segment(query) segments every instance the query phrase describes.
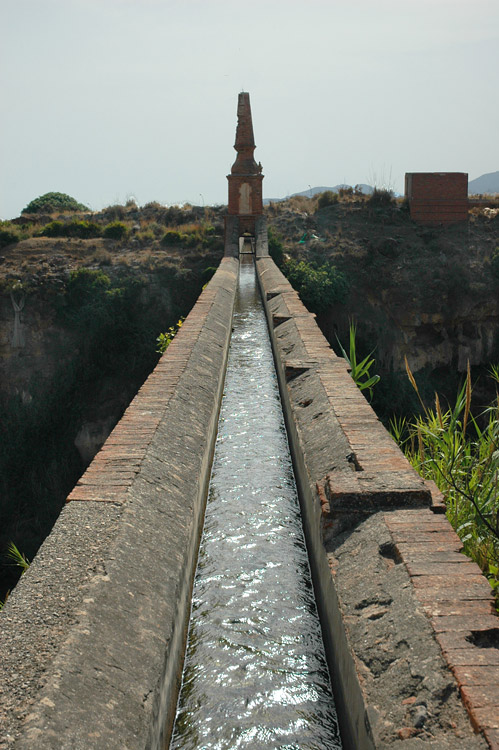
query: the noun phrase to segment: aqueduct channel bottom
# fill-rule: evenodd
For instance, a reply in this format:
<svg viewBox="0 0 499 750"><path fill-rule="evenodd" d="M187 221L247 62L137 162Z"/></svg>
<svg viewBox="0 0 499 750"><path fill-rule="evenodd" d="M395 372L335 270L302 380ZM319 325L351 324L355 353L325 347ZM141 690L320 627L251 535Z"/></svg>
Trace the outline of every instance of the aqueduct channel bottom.
<svg viewBox="0 0 499 750"><path fill-rule="evenodd" d="M276 748L330 750L341 747L335 709L316 609L293 471L265 316L256 283L253 256L242 254L233 328L206 514L193 595L192 613L182 688L171 750Z"/></svg>

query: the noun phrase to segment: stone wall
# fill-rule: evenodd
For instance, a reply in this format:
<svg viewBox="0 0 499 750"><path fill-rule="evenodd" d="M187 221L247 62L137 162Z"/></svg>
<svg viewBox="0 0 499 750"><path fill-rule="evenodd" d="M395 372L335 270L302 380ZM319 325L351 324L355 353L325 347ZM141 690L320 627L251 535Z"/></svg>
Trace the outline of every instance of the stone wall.
<svg viewBox="0 0 499 750"><path fill-rule="evenodd" d="M430 748L466 750L497 746L498 678L499 651L491 645L497 642L497 621L489 586L478 567L460 553L461 543L443 514L442 498L434 485L425 482L413 471L352 380L346 362L333 353L309 312L270 258L257 259L257 269L269 325L302 508L302 512L323 633L346 748Z"/></svg>
<svg viewBox="0 0 499 750"><path fill-rule="evenodd" d="M74 490L52 531L0 614L0 747L38 750L163 748L172 725L180 679L190 602L225 371L237 281L238 260L225 258L166 352Z"/></svg>

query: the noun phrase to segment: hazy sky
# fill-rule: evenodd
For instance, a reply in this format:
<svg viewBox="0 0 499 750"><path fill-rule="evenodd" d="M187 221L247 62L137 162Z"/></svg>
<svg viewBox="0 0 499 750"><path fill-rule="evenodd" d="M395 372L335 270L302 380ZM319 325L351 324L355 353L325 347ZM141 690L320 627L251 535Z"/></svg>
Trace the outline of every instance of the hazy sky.
<svg viewBox="0 0 499 750"><path fill-rule="evenodd" d="M264 165L264 197L280 197L313 186L363 182L387 185L402 193L405 171L468 171L470 179L499 169L499 91L499 0L200 0L0 0L0 104L0 217L14 218L30 200L48 191L66 192L95 209L135 196L140 205L152 200L163 202L226 203L227 175L233 162L237 96L242 89L250 92L258 160Z"/></svg>

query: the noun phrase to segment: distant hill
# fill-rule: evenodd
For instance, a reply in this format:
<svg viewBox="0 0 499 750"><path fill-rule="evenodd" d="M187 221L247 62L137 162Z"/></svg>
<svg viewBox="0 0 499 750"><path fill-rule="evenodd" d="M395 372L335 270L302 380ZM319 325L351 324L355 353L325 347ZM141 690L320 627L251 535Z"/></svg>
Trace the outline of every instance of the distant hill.
<svg viewBox="0 0 499 750"><path fill-rule="evenodd" d="M472 195L477 194L499 194L499 171L485 174L469 182L468 187L468 194ZM267 205L271 202L279 202L295 196L299 196L312 197L320 193L327 191L338 192L341 188L352 187L346 184L338 184L332 187L322 186L311 187L305 190L288 195L283 198L270 198L264 199L263 203ZM369 194L373 192L373 187L369 185L361 183L359 186L364 194Z"/></svg>
<svg viewBox="0 0 499 750"><path fill-rule="evenodd" d="M274 198L264 199L263 203L267 204L271 202L279 202L297 196L312 197L326 191L337 192L342 188L355 187L345 184L339 184L332 187L320 186L312 187L306 190L288 195L283 198ZM364 194L369 194L373 192L373 187L366 184L358 184Z"/></svg>
<svg viewBox="0 0 499 750"><path fill-rule="evenodd" d="M485 174L473 180L468 183L468 194L490 194L499 193L499 171Z"/></svg>

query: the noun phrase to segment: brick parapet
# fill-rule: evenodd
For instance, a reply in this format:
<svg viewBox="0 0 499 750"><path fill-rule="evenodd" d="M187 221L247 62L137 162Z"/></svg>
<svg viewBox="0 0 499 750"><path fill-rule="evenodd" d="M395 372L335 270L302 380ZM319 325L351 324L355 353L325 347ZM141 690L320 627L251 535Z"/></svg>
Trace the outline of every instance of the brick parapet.
<svg viewBox="0 0 499 750"><path fill-rule="evenodd" d="M362 515L369 503L369 512L386 506L409 505L432 505L431 490L409 464L398 447L382 425L351 378L346 361L336 355L316 324L315 316L307 311L296 293L269 257L258 262L258 266L267 299L267 307L282 365L286 374L291 401L300 405L299 397L293 397L293 391L299 388L298 377L306 374L315 384L314 399L300 409L303 414L307 410L317 411L313 403L319 399L327 405L328 413L338 426L344 440L344 456L336 456L333 468L314 478L323 485L335 521L346 515L349 524L353 513ZM312 429L324 418L324 411L316 416ZM301 414L295 418L305 425L305 420Z"/></svg>
<svg viewBox="0 0 499 750"><path fill-rule="evenodd" d="M439 516L427 510L405 511L385 515L385 522L392 536L396 553L406 567L414 587L416 597L429 619L445 658L457 681L462 699L475 730L483 732L491 749L499 749L499 624L491 589L478 565L462 554L462 543L444 516Z"/></svg>
<svg viewBox="0 0 499 750"><path fill-rule="evenodd" d="M161 422L189 362L200 334L206 323L207 317L216 299L220 294L223 264L217 278L204 290L181 327L151 374L144 383L101 449L97 454L68 497L66 502L87 500L120 503L126 502L128 492L140 470L148 449Z"/></svg>
<svg viewBox="0 0 499 750"><path fill-rule="evenodd" d="M258 272L273 342L274 353L302 505L302 510L326 645L339 710L350 712L347 742L356 747L393 747L413 736L423 746L467 750L486 747L486 741L472 730L479 730L494 749L497 715L495 673L484 668L482 676L457 670L459 659L483 662L493 650L472 646L458 635L466 628L469 636L476 621L481 632L495 630L490 587L476 565L460 553L462 546L446 518L442 495L433 483L423 481L413 470L352 381L345 361L334 354L307 309L270 258L257 259ZM392 677L387 683L365 666L381 646L384 632ZM423 660L435 683L450 685L445 700L440 688L426 688L426 679L415 693L413 676ZM414 724L409 706L423 703L436 720L422 730ZM485 700L478 683L487 679L492 691L485 710L479 704ZM373 620L367 619L366 601L372 600ZM391 626L401 634L398 639L389 636ZM401 638L410 651L399 653ZM452 641L456 646L449 657L447 652ZM363 551L362 561L351 557Z"/></svg>

